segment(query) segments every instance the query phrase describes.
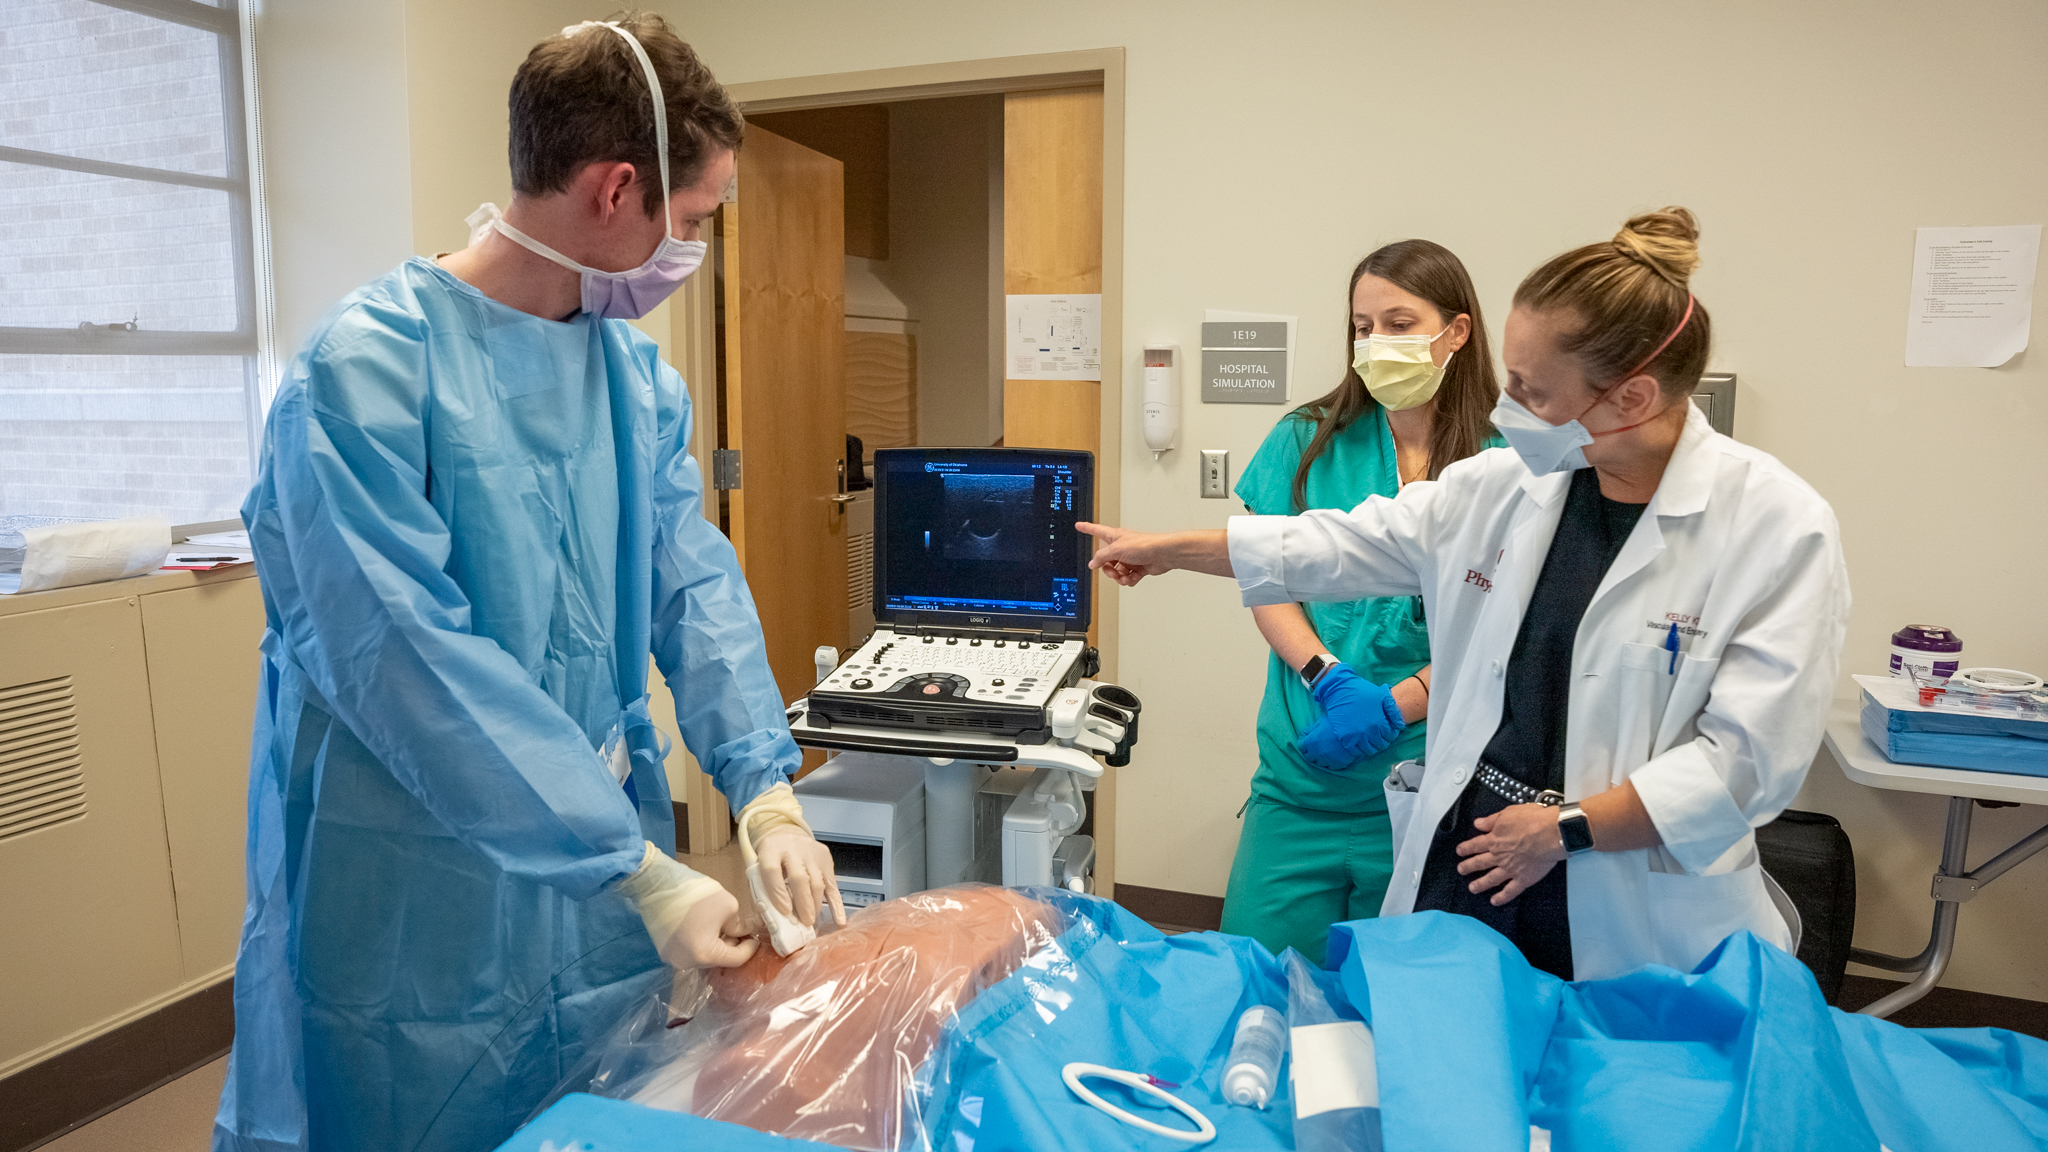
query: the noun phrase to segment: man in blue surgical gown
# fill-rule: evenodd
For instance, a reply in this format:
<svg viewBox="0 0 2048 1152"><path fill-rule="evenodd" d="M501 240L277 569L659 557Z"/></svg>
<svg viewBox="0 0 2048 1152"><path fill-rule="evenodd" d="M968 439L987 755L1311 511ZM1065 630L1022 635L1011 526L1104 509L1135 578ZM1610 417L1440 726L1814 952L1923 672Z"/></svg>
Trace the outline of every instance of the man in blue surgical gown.
<svg viewBox="0 0 2048 1152"><path fill-rule="evenodd" d="M660 303L703 258L697 232L730 182L744 124L726 92L658 16L570 28L534 48L512 84L512 205L479 210L470 247L437 260L413 259L342 301L294 358L270 415L261 477L242 511L256 549L268 621L249 793L248 904L236 975L236 1038L215 1131L215 1151L488 1149L507 1136L626 1009L670 980L669 966L735 965L752 955L734 896L674 860L674 820L645 685L650 651L674 692L683 737L754 833L773 902L806 923L837 893L828 853L811 837L786 781L799 762L734 550L703 514L699 466L687 453L691 411L681 380L626 322Z"/></svg>

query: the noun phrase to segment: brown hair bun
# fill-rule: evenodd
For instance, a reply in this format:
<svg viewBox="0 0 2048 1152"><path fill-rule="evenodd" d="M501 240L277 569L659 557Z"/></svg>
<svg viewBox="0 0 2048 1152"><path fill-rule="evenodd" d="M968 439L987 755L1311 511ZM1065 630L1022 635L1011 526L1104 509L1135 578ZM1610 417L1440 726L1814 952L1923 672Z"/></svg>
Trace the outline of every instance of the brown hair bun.
<svg viewBox="0 0 2048 1152"><path fill-rule="evenodd" d="M1699 264L1697 220L1687 209L1674 206L1632 217L1610 242L1589 244L1554 257L1524 279L1513 297L1516 308L1567 313L1576 322L1559 339L1559 349L1578 358L1594 391L1602 391L1638 372L1653 375L1667 395L1677 397L1693 391L1709 360L1712 326L1705 306L1693 298L1687 282Z"/></svg>
<svg viewBox="0 0 2048 1152"><path fill-rule="evenodd" d="M1686 289L1691 275L1699 266L1698 242L1700 234L1696 218L1684 207L1670 206L1659 211L1633 216L1614 237L1613 244L1620 253L1649 268L1675 287Z"/></svg>

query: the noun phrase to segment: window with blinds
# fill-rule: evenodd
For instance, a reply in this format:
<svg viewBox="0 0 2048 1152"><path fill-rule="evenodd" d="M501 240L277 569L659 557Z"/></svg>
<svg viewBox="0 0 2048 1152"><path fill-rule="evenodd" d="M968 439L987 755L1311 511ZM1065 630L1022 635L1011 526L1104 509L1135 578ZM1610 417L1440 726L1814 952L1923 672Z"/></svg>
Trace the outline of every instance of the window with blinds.
<svg viewBox="0 0 2048 1152"><path fill-rule="evenodd" d="M179 524L232 517L249 485L264 396L258 369L257 223L244 106L241 17L234 0L0 0L0 515L86 517L155 514Z"/></svg>

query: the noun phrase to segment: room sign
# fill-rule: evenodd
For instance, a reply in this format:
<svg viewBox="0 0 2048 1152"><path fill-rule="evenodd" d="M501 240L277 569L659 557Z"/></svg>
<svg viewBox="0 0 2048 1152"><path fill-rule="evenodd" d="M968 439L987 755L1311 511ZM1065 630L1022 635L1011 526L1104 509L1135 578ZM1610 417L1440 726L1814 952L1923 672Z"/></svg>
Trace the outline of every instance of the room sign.
<svg viewBox="0 0 2048 1152"><path fill-rule="evenodd" d="M1202 323L1202 377L1201 398L1204 403L1239 403L1280 404L1287 401L1287 384L1289 327L1286 321L1227 321Z"/></svg>

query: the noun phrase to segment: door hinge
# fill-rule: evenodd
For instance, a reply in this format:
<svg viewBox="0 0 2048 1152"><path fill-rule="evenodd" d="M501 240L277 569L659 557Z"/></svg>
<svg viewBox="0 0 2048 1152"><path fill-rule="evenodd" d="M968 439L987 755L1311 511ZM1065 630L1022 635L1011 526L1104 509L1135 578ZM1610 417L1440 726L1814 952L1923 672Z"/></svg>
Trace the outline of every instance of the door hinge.
<svg viewBox="0 0 2048 1152"><path fill-rule="evenodd" d="M741 451L737 449L715 449L712 454L712 469L713 489L718 490L736 490L742 488L742 468Z"/></svg>

